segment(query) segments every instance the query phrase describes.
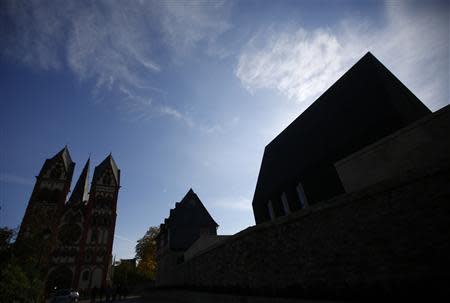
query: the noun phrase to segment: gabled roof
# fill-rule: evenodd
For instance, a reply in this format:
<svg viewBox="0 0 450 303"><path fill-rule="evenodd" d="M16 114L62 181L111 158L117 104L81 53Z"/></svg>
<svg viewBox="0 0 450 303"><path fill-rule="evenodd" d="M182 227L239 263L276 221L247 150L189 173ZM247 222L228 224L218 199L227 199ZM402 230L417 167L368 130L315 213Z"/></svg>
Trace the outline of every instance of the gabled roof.
<svg viewBox="0 0 450 303"><path fill-rule="evenodd" d="M179 203L177 201L175 208L171 209L169 217L165 221L166 226L180 225L207 226L213 225L218 228L218 225L209 213L195 192L191 188Z"/></svg>
<svg viewBox="0 0 450 303"><path fill-rule="evenodd" d="M65 166L66 171L69 171L69 169L73 163L67 145L52 158L49 160L53 160L62 159Z"/></svg>
<svg viewBox="0 0 450 303"><path fill-rule="evenodd" d="M68 171L73 162L71 157L70 156L69 150L66 144L66 146L57 153L51 160L56 159L59 157L63 160L66 171Z"/></svg>
<svg viewBox="0 0 450 303"><path fill-rule="evenodd" d="M95 167L93 178L92 182L94 183L98 181L98 180L101 176L104 170L111 168L112 171L115 178L115 181L118 186L120 183L120 171L117 166L113 158L111 152L99 165Z"/></svg>
<svg viewBox="0 0 450 303"><path fill-rule="evenodd" d="M54 163L60 161L63 163L65 171L71 180L75 164L71 158L67 145L66 146L50 159L46 159L43 166L40 171L39 175L42 175L43 172L45 172L54 165Z"/></svg>
<svg viewBox="0 0 450 303"><path fill-rule="evenodd" d="M88 196L89 186L88 188L89 171L90 159L88 159L85 165L75 186L69 199L69 202L83 202L88 200Z"/></svg>
<svg viewBox="0 0 450 303"><path fill-rule="evenodd" d="M276 194L286 182L298 182L305 174L314 173L323 168L325 170L332 166L334 162L395 131L430 113L429 109L385 67L371 53L367 53L271 142L266 146L254 196L253 203L266 203L270 195Z"/></svg>

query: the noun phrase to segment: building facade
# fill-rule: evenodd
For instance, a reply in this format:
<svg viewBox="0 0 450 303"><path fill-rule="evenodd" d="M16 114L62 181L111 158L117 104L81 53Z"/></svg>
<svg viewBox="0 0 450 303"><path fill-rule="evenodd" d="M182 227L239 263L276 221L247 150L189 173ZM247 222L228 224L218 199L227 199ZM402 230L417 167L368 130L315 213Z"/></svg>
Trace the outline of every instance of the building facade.
<svg viewBox="0 0 450 303"><path fill-rule="evenodd" d="M111 154L106 157L101 164L95 167L92 183L89 192L89 170L90 160L87 161L77 182L68 199L75 164L70 157L69 151L67 146L52 158L46 160L38 176L22 222L18 237L18 243L37 243L39 265L46 271L46 288L48 292L52 289L73 288L81 291L96 287L106 286L110 281L112 247L115 227L118 195L120 184L120 172Z"/></svg>
<svg viewBox="0 0 450 303"><path fill-rule="evenodd" d="M371 53L367 53L349 70L271 142L266 146L252 203L256 225L299 210L317 202L326 200L346 192L335 167L335 163L353 153L387 136L421 118L428 115L432 112L386 68Z"/></svg>
<svg viewBox="0 0 450 303"><path fill-rule="evenodd" d="M378 61L371 54L367 54L298 118L266 147L253 202L256 225L239 232L218 245L203 245L216 239L203 235L184 253L185 261L164 269L159 285L206 291L205 297L214 302L213 292L243 295L280 297L330 301L343 300L370 301L397 298L401 301L427 301L449 295L450 242L448 228L450 220L450 104L432 113ZM166 219L162 234L170 243L170 220ZM220 302L225 297L216 297Z"/></svg>
<svg viewBox="0 0 450 303"><path fill-rule="evenodd" d="M165 273L171 271L173 267L184 262L184 254L201 236L217 236L217 231L218 225L211 216L197 195L191 188L183 199L175 204L175 208L170 210L170 214L160 226L160 232L156 238L157 248L157 275L156 279L157 283L162 284L167 277Z"/></svg>

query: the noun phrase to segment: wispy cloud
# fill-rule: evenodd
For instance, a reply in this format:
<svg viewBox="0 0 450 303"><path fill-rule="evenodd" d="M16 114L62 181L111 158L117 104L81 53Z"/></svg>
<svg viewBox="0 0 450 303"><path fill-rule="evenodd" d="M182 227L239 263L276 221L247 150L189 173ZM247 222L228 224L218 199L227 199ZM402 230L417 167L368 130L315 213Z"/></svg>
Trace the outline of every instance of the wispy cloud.
<svg viewBox="0 0 450 303"><path fill-rule="evenodd" d="M0 54L37 69L50 70L68 69L82 81L93 81L93 93L97 99L106 100L114 99L120 103L117 107L137 120L158 115L165 115L190 125L190 119L177 109L175 104L169 104L151 79L165 68L172 61L165 53L172 54L180 60L180 56L187 53L199 43L212 44L220 34L228 29L227 14L229 4L217 1L200 1L187 3L176 1L85 1L52 2L35 0L25 1L11 1L2 2L0 34L3 44Z"/></svg>
<svg viewBox="0 0 450 303"><path fill-rule="evenodd" d="M226 209L233 210L249 212L252 211L252 205L250 200L249 199L242 196L237 196L239 197L228 197L217 200L213 205L213 206Z"/></svg>
<svg viewBox="0 0 450 303"><path fill-rule="evenodd" d="M136 241L131 240L123 236L116 234L114 234L114 238L124 241L131 243L136 244Z"/></svg>
<svg viewBox="0 0 450 303"><path fill-rule="evenodd" d="M286 32L279 34L269 29L269 38L262 47L257 45L262 36L266 37L267 33L256 35L247 45L246 49L240 57L236 73L246 88L250 90L261 88L271 88L276 89L290 98L302 101L314 96L323 91L330 82L335 79L341 70L341 59L338 55L342 48L337 39L329 30L320 29L311 33L301 28L293 32Z"/></svg>
<svg viewBox="0 0 450 303"><path fill-rule="evenodd" d="M12 174L6 173L0 173L0 182L6 183L8 184L27 185L25 186L33 185L34 183L32 179L26 178Z"/></svg>
<svg viewBox="0 0 450 303"><path fill-rule="evenodd" d="M205 49L208 54L212 54L222 56L218 46L215 43L219 35L231 28L231 24L228 21L232 3L231 1L217 0L212 1L198 0L192 1L162 1L163 5L162 29L164 33L166 43L170 45L172 50L179 55L188 52L200 42L205 41L207 45Z"/></svg>
<svg viewBox="0 0 450 303"><path fill-rule="evenodd" d="M320 28L310 31L300 27L291 27L281 30L272 28L257 34L246 44L239 58L235 74L250 92L262 88L275 89L288 98L308 105L335 81L359 58L367 51L371 51L399 77L422 100L434 110L449 102L449 28L448 24L449 16L448 4L443 8L426 2L419 8L412 6L413 2L387 1L385 5L386 24L381 27L372 23L369 19L343 19L340 25L334 29Z"/></svg>

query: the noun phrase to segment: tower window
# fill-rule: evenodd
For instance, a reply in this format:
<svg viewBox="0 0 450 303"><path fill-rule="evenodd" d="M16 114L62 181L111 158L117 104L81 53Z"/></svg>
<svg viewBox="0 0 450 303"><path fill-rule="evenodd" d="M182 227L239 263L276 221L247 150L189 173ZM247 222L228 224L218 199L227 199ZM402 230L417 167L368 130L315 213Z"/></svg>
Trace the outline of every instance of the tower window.
<svg viewBox="0 0 450 303"><path fill-rule="evenodd" d="M97 232L96 230L92 230L91 239L91 243L93 243L97 242Z"/></svg>
<svg viewBox="0 0 450 303"><path fill-rule="evenodd" d="M82 280L84 281L88 281L89 279L89 270L85 270L82 275Z"/></svg>

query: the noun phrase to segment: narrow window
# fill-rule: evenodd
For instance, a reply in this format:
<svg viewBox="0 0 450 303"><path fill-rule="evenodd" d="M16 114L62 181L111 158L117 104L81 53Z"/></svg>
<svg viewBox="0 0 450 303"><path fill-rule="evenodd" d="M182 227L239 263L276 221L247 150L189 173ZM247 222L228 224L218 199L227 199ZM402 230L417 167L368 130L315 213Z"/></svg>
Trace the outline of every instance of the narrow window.
<svg viewBox="0 0 450 303"><path fill-rule="evenodd" d="M308 206L308 201L305 194L304 189L301 183L302 182L299 182L296 188L299 199L301 206L301 208L304 208Z"/></svg>
<svg viewBox="0 0 450 303"><path fill-rule="evenodd" d="M270 199L268 203L268 208L271 221L272 220L276 219L275 218L275 215L272 202Z"/></svg>
<svg viewBox="0 0 450 303"><path fill-rule="evenodd" d="M291 213L291 212L288 201L287 197L285 192L283 192L281 196L282 205L283 205L284 212L286 215L290 213Z"/></svg>
<svg viewBox="0 0 450 303"><path fill-rule="evenodd" d="M97 242L97 232L96 230L92 230L91 237L91 241L89 242L93 243Z"/></svg>
<svg viewBox="0 0 450 303"><path fill-rule="evenodd" d="M89 279L89 271L87 270L83 272L82 279L84 281L88 281Z"/></svg>

